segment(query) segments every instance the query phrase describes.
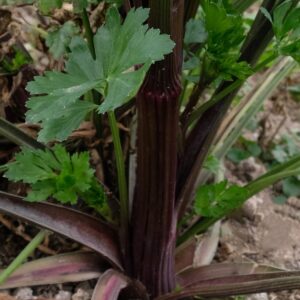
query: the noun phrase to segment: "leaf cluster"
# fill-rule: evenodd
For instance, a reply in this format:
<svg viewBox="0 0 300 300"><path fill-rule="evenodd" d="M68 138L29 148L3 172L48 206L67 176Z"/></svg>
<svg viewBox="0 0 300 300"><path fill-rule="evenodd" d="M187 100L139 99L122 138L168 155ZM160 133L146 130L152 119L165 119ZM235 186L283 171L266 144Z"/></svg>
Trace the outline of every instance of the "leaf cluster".
<svg viewBox="0 0 300 300"><path fill-rule="evenodd" d="M61 26L57 28L51 30L48 34L46 38L46 44L49 49L50 52L53 56L56 59L60 58L66 52L71 41L74 36L79 33L79 29L73 21L67 21Z"/></svg>
<svg viewBox="0 0 300 300"><path fill-rule="evenodd" d="M90 206L95 208L100 212L105 206L105 193L102 187L96 180L94 176L94 172L90 166L88 152L77 153L70 155L62 145L57 144L51 149L42 150L27 148L22 148L22 151L16 154L14 161L6 165L7 169L5 177L14 182L21 181L31 185L31 190L28 194L26 200L34 202L44 201L51 197L64 204L68 203L73 204L77 203L78 198L82 199Z"/></svg>
<svg viewBox="0 0 300 300"><path fill-rule="evenodd" d="M228 181L223 181L219 183L204 185L198 188L196 194L194 208L196 213L204 217L219 218L229 213L241 205L249 196L248 190L246 188L236 185L232 185L228 186Z"/></svg>
<svg viewBox="0 0 300 300"><path fill-rule="evenodd" d="M293 57L297 62L300 62L300 7L294 7L294 1L288 0L277 6L272 14L265 9L261 8L262 13L265 15L272 24L272 25L276 40L276 50L280 55L289 56Z"/></svg>
<svg viewBox="0 0 300 300"><path fill-rule="evenodd" d="M240 137L238 145L230 149L227 155L228 158L235 163L238 163L250 157L257 157L262 153L262 149L261 148L256 142L249 140L248 140L243 137Z"/></svg>
<svg viewBox="0 0 300 300"><path fill-rule="evenodd" d="M23 66L31 62L31 59L28 54L21 50L16 47L13 47L13 53L12 53L8 56L4 56L0 62L1 70L2 68L4 72L11 73L17 72Z"/></svg>
<svg viewBox="0 0 300 300"><path fill-rule="evenodd" d="M210 76L213 78L220 75L223 79L230 80L233 78L245 79L252 74L251 68L247 63L239 61L240 51L239 52L240 46L245 37L245 34L243 24L243 20L241 16L232 12L229 8L230 6L228 2L226 7L222 1L205 0L202 4L202 16L203 20L191 20L187 23L185 37L185 43L188 44L196 43L203 44L206 50L205 57L209 62Z"/></svg>
<svg viewBox="0 0 300 300"><path fill-rule="evenodd" d="M46 72L44 76L35 77L34 81L28 84L27 89L33 96L27 103L28 110L27 117L27 122L34 123L41 123L42 129L39 134L39 140L45 142L55 139L61 141L66 139L74 129L78 128L89 112L97 109L98 113L104 113L116 109L134 97L143 81L147 71L152 63L163 59L165 55L171 52L174 46L168 35L160 34L160 30L151 28L144 24L149 15L149 10L141 8L130 11L123 24L117 9L111 8L107 14L106 22L97 32L94 37L94 42L96 57L95 61L92 57L86 41L80 37L74 37L70 44L70 54L66 63L65 72ZM80 100L82 96L93 89L97 91L104 97L104 101L98 106L92 103ZM142 66L136 69L137 65Z"/></svg>
<svg viewBox="0 0 300 300"><path fill-rule="evenodd" d="M296 135L287 136L289 135L284 135L281 141L277 144L274 147L271 151L273 161L271 162L276 165L283 163L296 156L299 152L299 137ZM300 196L300 176L293 176L288 178L287 178L282 181L282 190L283 194L275 197L274 200L277 203L283 203L288 199L286 198L294 196L296 197Z"/></svg>
<svg viewBox="0 0 300 300"><path fill-rule="evenodd" d="M202 5L205 19L205 27L208 34L207 45L207 50L208 56L214 66L224 79L230 80L233 77L244 79L248 77L251 73L251 69L247 63L238 61L240 54L239 50L241 43L244 39L245 36L242 17L236 14L228 13L222 1L217 1L205 0Z"/></svg>

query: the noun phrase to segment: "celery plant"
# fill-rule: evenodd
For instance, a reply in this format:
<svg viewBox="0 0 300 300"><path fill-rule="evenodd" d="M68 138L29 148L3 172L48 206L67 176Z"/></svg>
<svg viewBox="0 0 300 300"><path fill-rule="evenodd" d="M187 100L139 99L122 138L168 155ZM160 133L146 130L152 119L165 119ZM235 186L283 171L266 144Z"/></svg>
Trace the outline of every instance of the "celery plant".
<svg viewBox="0 0 300 300"><path fill-rule="evenodd" d="M215 297L294 288L299 288L300 272L286 272L271 267L242 264L195 266L185 255L183 249L193 258L195 250L194 236L204 232L212 225L239 207L254 194L282 179L300 173L299 155L243 187L231 185L225 180L216 184L197 184L197 177L206 165L205 160L210 151L223 148L214 139L233 101L246 80L255 73L266 68L281 56L291 56L299 62L300 40L298 18L300 14L297 0L264 0L250 29L245 30L243 11L256 1L178 0L161 0L107 1L105 23L94 33L89 22L89 9L101 1L73 0L74 13L81 17L84 29L81 36L71 22L43 37L54 57L66 57L64 72L47 71L26 85L31 97L27 102L26 121L41 126L37 142L5 120L0 118L0 134L22 147L15 160L3 166L7 179L14 181L22 181L31 187L25 199L1 192L0 211L26 219L35 224L68 237L88 247L96 253L66 254L64 266L51 269L56 258L25 264L3 283L0 288L9 288L24 285L26 274L32 274L35 284L41 284L99 278L92 299L180 299L202 297ZM90 164L87 152L69 154L63 146L56 143L68 141L65 145L72 144L71 134L85 120L91 119L96 129L96 137L101 140L107 131L111 132L114 151L105 152L102 144L98 150L103 163L104 182L98 181ZM133 196L128 194L129 152L125 148L129 138L119 130L119 123L133 124L136 118L137 124L136 162L135 177ZM75 204L79 198L98 213L98 219L72 209L47 202L49 198L64 204ZM53 9L62 7L63 1L37 1L41 13L51 14ZM199 215L195 223L187 222L184 231L181 226L191 209ZM49 269L52 273L43 279L35 275ZM107 161L115 161L115 171L108 167ZM70 44L58 42L61 38L70 40ZM270 44L274 46L271 52L266 50ZM211 95L206 102L203 95Z"/></svg>

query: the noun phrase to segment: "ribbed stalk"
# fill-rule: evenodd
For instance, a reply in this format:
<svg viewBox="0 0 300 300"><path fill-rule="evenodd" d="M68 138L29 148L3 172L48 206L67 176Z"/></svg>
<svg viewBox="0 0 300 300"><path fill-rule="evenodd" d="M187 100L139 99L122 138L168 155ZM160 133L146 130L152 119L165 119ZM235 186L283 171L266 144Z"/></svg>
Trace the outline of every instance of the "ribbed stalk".
<svg viewBox="0 0 300 300"><path fill-rule="evenodd" d="M178 106L181 89L179 78L179 66L177 58L177 49L163 61L155 64L151 69L137 97L138 121L137 144L137 178L135 196L132 209L132 249L133 275L145 285L151 298L170 291L175 288L174 257L176 226L177 217L174 212L177 157L177 132L179 117ZM183 30L171 32L172 18L181 25L183 14L177 14L183 10L183 5L176 7L181 1L173 1L150 1L150 9L151 13L150 22L152 26L160 28L162 32L171 33L173 39L178 41ZM171 15L171 10L175 13Z"/></svg>

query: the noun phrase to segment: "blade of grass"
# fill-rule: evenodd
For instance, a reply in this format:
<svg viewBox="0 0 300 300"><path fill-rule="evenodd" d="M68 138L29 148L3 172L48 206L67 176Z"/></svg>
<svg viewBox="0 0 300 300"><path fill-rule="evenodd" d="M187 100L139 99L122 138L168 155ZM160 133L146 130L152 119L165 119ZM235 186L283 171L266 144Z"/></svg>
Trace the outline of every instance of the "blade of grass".
<svg viewBox="0 0 300 300"><path fill-rule="evenodd" d="M0 285L5 282L12 273L18 268L22 265L22 264L31 254L43 241L47 233L45 230L41 230L30 242L19 254L11 263L7 268L0 273Z"/></svg>
<svg viewBox="0 0 300 300"><path fill-rule="evenodd" d="M268 77L264 80L262 84L259 84L257 91L248 99L241 102L242 107L238 112L232 119L222 135L217 138L217 142L212 151L212 155L221 158L225 156L229 150L239 137L243 129L248 125L251 120L253 116L257 114L261 108L264 102L274 91L282 80L293 70L297 63L290 58L283 58L280 62L270 69Z"/></svg>

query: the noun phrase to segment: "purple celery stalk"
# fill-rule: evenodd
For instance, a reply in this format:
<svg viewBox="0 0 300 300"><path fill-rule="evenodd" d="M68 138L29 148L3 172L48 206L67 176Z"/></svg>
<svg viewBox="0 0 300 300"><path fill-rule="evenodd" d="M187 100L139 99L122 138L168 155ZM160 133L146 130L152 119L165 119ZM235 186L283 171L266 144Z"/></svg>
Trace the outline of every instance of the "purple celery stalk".
<svg viewBox="0 0 300 300"><path fill-rule="evenodd" d="M183 0L175 1L168 0L158 1L151 0L149 4L150 10L150 25L160 29L164 33L170 34L177 45L173 53L151 67L146 79L137 97L138 123L137 181L132 213L132 247L133 275L143 283L152 297L171 291L175 286L174 257L176 226L177 219L174 208L175 204L175 193L177 158L177 137L179 117L178 105L181 88L180 78L181 62L183 11Z"/></svg>

